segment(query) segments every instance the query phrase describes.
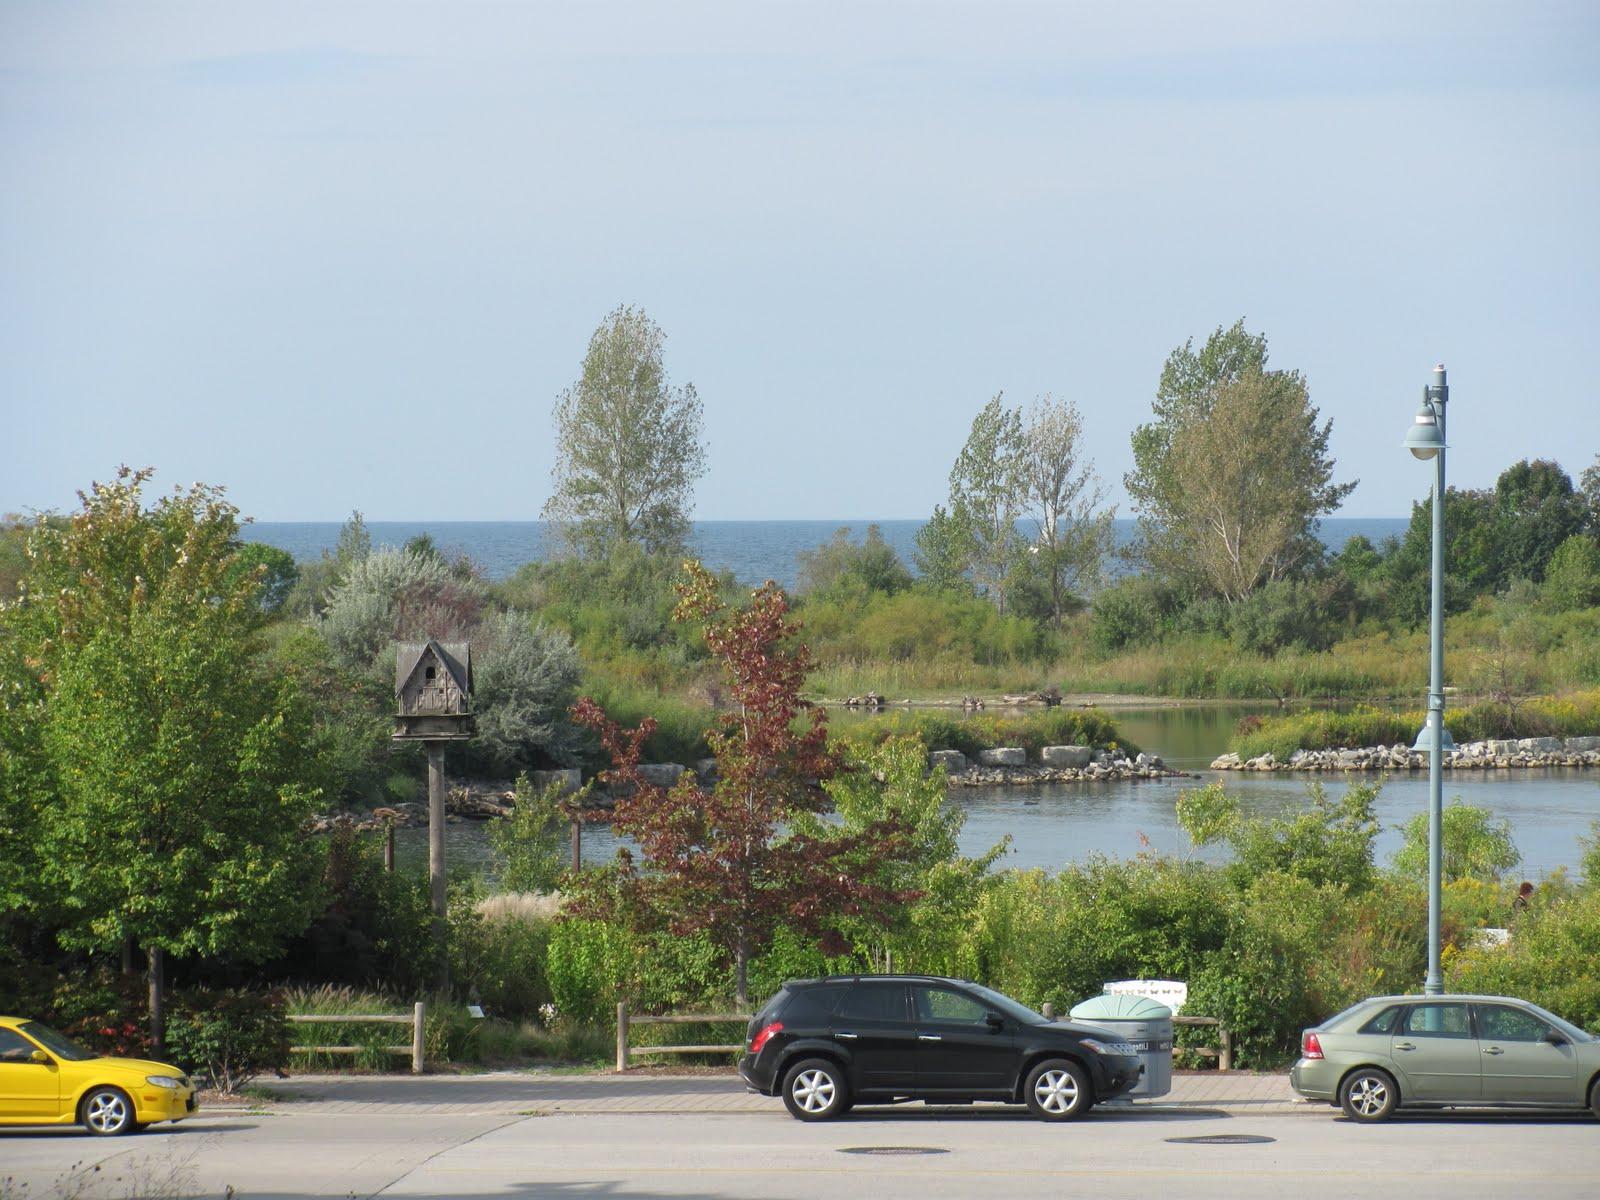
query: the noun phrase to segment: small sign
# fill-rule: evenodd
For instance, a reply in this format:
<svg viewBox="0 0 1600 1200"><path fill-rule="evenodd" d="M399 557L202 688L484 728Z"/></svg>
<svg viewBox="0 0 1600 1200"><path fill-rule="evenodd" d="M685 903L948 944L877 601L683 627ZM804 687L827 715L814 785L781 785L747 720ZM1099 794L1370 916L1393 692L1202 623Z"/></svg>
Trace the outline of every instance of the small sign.
<svg viewBox="0 0 1600 1200"><path fill-rule="evenodd" d="M477 1005L467 1005L467 1011L469 1016L475 1019L484 1019L485 1014L481 1006Z"/></svg>

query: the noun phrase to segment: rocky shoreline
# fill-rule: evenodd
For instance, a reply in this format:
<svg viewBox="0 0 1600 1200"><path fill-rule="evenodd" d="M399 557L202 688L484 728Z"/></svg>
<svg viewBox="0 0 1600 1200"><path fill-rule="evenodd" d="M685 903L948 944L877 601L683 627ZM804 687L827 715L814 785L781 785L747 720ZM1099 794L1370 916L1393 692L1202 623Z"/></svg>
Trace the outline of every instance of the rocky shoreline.
<svg viewBox="0 0 1600 1200"><path fill-rule="evenodd" d="M928 757L929 771L944 767L950 788L970 788L1057 783L1113 781L1191 777L1189 773L1169 768L1158 756L1142 753L1130 758L1123 750L1098 750L1082 746L1054 746L1041 749L1037 762L1030 763L1024 747L1004 747L981 751L975 761L958 750L932 751ZM486 820L509 815L515 810L515 787L511 781L472 781L449 788L446 797L447 821ZM425 827L429 821L425 802L403 802L362 814L324 814L313 817L310 827L313 833L326 833L344 824L358 832L380 832L389 828ZM650 782L669 788L689 769L708 780L715 776L714 760L700 760L691 769L675 763L642 764L640 770ZM536 789L558 781L567 792L582 787L581 771L572 769L530 772L530 781ZM597 809L609 808L611 797L597 790L592 801Z"/></svg>
<svg viewBox="0 0 1600 1200"><path fill-rule="evenodd" d="M1526 769L1566 767L1600 767L1600 737L1548 738L1485 740L1462 744L1442 756L1445 769ZM1399 742L1392 746L1296 751L1289 759L1279 760L1272 752L1245 760L1235 751L1218 757L1210 765L1214 771L1305 771L1316 772L1426 770L1429 755Z"/></svg>

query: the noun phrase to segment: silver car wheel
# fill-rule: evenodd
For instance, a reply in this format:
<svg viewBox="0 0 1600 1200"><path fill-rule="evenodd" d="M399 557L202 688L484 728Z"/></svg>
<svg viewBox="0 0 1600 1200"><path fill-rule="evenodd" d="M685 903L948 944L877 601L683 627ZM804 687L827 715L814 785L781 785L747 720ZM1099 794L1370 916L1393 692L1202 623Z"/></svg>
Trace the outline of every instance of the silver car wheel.
<svg viewBox="0 0 1600 1200"><path fill-rule="evenodd" d="M836 1093L836 1085L832 1077L822 1070L813 1069L800 1072L791 1083L791 1094L800 1108L809 1113L820 1113L826 1111L834 1101Z"/></svg>
<svg viewBox="0 0 1600 1200"><path fill-rule="evenodd" d="M1071 1111L1076 1105L1080 1094L1077 1082L1067 1071L1055 1069L1044 1072L1035 1083L1035 1096L1039 1107L1046 1112L1054 1114L1063 1114Z"/></svg>
<svg viewBox="0 0 1600 1200"><path fill-rule="evenodd" d="M1363 1076L1354 1081L1350 1089L1350 1100L1353 1108L1363 1117L1373 1117L1382 1112L1388 1103L1389 1095L1387 1087L1383 1081L1373 1076Z"/></svg>
<svg viewBox="0 0 1600 1200"><path fill-rule="evenodd" d="M128 1103L124 1097L118 1093L106 1090L93 1093L85 1107L85 1122L97 1134L110 1135L121 1131L131 1121Z"/></svg>

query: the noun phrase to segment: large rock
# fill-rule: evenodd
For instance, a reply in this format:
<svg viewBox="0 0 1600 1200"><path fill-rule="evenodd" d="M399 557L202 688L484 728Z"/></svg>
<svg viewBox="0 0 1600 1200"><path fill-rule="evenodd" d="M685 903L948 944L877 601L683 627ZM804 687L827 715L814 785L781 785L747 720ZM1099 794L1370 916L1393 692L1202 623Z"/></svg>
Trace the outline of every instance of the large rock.
<svg viewBox="0 0 1600 1200"><path fill-rule="evenodd" d="M967 769L968 761L964 753L954 750L937 750L929 753L928 758L929 771L943 767L949 775L963 774Z"/></svg>
<svg viewBox="0 0 1600 1200"><path fill-rule="evenodd" d="M567 769L539 770L527 772L529 780L534 789L541 790L553 783L559 784L563 794L576 792L582 785L582 774L580 768L569 768Z"/></svg>
<svg viewBox="0 0 1600 1200"><path fill-rule="evenodd" d="M1069 768L1080 768L1088 765L1091 760L1092 752L1091 747L1072 745L1042 747L1040 755L1041 761L1045 766Z"/></svg>
<svg viewBox="0 0 1600 1200"><path fill-rule="evenodd" d="M716 758L707 758L697 760L693 768L698 778L703 782L713 780L717 775L717 763Z"/></svg>
<svg viewBox="0 0 1600 1200"><path fill-rule="evenodd" d="M1570 753L1583 753L1600 750L1600 737L1592 736L1588 737L1573 737L1565 739L1565 750Z"/></svg>
<svg viewBox="0 0 1600 1200"><path fill-rule="evenodd" d="M1562 740L1554 737L1543 737L1541 738L1528 738L1520 739L1517 743L1517 749L1521 752L1540 754L1561 752L1564 748Z"/></svg>
<svg viewBox="0 0 1600 1200"><path fill-rule="evenodd" d="M669 788L675 785L686 770L682 765L674 763L657 763L655 764L640 764L638 768L639 775L649 784L659 787Z"/></svg>
<svg viewBox="0 0 1600 1200"><path fill-rule="evenodd" d="M1026 765L1027 759L1025 749L1020 747L998 747L979 751L978 761L981 765L992 767L1021 767Z"/></svg>

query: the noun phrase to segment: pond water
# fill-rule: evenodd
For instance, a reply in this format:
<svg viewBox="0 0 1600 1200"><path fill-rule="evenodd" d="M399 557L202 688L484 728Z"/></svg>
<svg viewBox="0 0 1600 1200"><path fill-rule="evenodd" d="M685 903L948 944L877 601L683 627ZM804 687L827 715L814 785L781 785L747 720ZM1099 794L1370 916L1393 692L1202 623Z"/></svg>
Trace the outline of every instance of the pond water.
<svg viewBox="0 0 1600 1200"><path fill-rule="evenodd" d="M1210 772L1208 763L1227 748L1236 720L1247 712L1271 711L1271 706L1228 704L1109 710L1131 742L1202 778L953 789L949 801L967 814L960 845L965 853L979 854L1009 834L1013 839L1006 867L1055 869L1098 853L1127 858L1145 850L1210 859L1222 857L1218 850L1195 851L1175 819L1174 804L1181 790L1218 778L1252 811L1267 814L1304 805L1309 785L1319 780L1331 796L1341 795L1347 783L1341 776ZM1524 857L1520 873L1534 879L1564 867L1574 870L1582 852L1580 840L1600 816L1600 771L1556 768L1539 770L1459 771L1445 773L1445 798L1489 808L1510 822L1513 839ZM1376 808L1382 828L1376 849L1383 863L1401 846L1400 826L1428 805L1426 770L1390 776ZM490 868L484 825L466 821L447 827L447 851L453 870ZM584 830L584 861L601 863L613 857L619 841L606 826ZM399 853L402 863L426 863L426 829L400 830Z"/></svg>

